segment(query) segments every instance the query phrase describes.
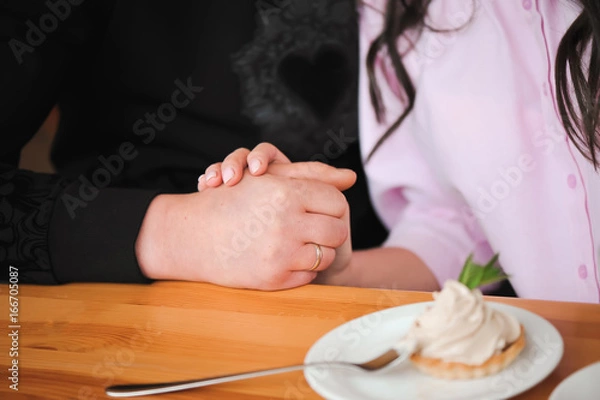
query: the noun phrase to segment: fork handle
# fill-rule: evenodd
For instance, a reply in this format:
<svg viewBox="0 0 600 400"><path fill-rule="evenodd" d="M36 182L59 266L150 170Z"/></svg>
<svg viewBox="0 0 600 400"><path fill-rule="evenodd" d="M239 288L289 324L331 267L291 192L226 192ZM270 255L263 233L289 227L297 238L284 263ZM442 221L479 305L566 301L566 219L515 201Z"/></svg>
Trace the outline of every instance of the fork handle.
<svg viewBox="0 0 600 400"><path fill-rule="evenodd" d="M106 388L106 395L113 397L132 397L166 393L191 389L212 385L265 376L301 370L312 366L321 365L321 363L316 363L312 364L302 364L242 373L227 375L195 380L149 384L120 385L116 385Z"/></svg>

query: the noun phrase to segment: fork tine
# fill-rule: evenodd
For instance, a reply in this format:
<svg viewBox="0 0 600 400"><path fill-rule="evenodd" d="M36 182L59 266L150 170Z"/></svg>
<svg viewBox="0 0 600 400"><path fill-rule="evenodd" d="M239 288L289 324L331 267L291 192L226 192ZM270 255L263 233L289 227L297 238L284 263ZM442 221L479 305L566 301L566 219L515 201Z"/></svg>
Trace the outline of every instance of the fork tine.
<svg viewBox="0 0 600 400"><path fill-rule="evenodd" d="M395 349L391 349L377 357L367 362L360 364L356 365L365 370L372 371L380 369L386 366L400 357L400 355Z"/></svg>

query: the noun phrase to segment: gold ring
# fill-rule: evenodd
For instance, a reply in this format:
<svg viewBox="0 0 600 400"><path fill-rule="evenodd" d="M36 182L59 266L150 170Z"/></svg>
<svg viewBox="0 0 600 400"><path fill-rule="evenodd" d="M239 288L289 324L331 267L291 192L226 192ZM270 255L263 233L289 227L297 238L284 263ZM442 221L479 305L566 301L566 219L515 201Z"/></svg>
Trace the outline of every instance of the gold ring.
<svg viewBox="0 0 600 400"><path fill-rule="evenodd" d="M319 266L322 260L323 256L323 252L321 246L315 243L311 243L315 246L316 252L316 258L315 262L311 268L307 271L312 271L316 270Z"/></svg>

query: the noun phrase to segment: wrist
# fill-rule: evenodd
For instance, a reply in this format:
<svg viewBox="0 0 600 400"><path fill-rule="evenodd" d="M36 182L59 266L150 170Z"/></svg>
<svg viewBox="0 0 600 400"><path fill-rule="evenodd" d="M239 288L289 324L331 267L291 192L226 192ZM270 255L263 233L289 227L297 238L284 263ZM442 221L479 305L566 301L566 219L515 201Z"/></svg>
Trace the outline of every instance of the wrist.
<svg viewBox="0 0 600 400"><path fill-rule="evenodd" d="M161 243L165 236L160 233L167 231L166 224L168 221L168 217L172 195L158 195L151 202L146 212L135 243L135 252L138 264L143 275L151 279L169 279L169 275L163 266L168 265L162 261L166 258L164 255L165 250L164 243Z"/></svg>
<svg viewBox="0 0 600 400"><path fill-rule="evenodd" d="M338 266L331 268L319 273L312 283L335 286L354 286L353 283L355 280L353 276L355 268L355 251L352 251L350 256L345 266L342 267Z"/></svg>
<svg viewBox="0 0 600 400"><path fill-rule="evenodd" d="M209 216L212 205L210 201L211 196L203 193L192 193L188 194L173 194L159 195L150 203L140 229L135 247L136 255L142 274L151 279L160 280L179 280L208 282L212 281L214 268L208 268L214 264L209 255L212 244L213 230L209 229L206 219L200 220L199 216Z"/></svg>

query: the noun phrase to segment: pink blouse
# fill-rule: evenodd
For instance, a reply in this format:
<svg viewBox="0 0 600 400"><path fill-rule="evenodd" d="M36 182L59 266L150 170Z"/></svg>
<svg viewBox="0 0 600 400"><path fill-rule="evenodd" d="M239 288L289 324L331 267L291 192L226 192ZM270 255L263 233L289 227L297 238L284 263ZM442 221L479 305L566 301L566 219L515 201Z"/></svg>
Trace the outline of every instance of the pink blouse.
<svg viewBox="0 0 600 400"><path fill-rule="evenodd" d="M600 249L600 176L570 142L561 123L555 98L554 62L561 37L580 11L576 3L566 0L433 0L429 10L429 25L439 28L463 27L451 33L437 33L425 30L409 51L407 38L397 42L417 93L414 109L366 165L370 191L375 206L382 220L391 231L384 246L405 248L414 252L427 264L441 284L448 279L456 279L467 256L474 252L477 261L486 262L495 252L520 297L598 303L600 299L598 260ZM377 122L369 97L366 70L362 68L360 80L360 121L362 153L366 159L377 140L404 109L404 95L388 60L381 56L377 70L386 110L384 123ZM382 28L384 1L374 0L361 7L361 52L363 59L370 44Z"/></svg>

